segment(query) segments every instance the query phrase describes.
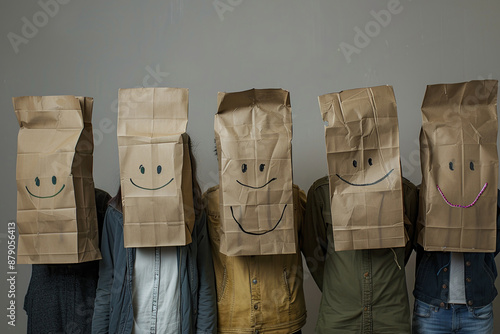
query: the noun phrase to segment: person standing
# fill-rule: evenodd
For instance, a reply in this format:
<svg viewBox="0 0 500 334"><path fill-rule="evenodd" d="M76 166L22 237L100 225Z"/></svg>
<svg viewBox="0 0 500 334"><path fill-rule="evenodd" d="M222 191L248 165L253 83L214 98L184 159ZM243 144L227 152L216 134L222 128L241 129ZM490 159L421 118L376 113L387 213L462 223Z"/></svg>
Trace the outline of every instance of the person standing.
<svg viewBox="0 0 500 334"><path fill-rule="evenodd" d="M307 265L318 287L322 291L322 295L316 333L410 333L410 312L405 273L405 265L412 251L411 241L408 237L407 247L375 249L335 251L332 226L332 215L330 202L328 177L325 176L313 183L308 192L303 235L304 242L303 250ZM416 188L409 180L403 178L403 193L406 222L405 226L408 236L412 235L418 212L418 196Z"/></svg>

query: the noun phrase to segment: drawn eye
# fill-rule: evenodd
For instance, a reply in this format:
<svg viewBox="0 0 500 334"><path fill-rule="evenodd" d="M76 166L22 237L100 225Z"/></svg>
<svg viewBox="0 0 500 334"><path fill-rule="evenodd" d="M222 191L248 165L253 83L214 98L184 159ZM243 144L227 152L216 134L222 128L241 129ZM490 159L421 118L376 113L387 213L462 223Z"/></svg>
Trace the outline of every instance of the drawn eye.
<svg viewBox="0 0 500 334"><path fill-rule="evenodd" d="M263 172L265 167L265 164L260 164L259 169L262 173Z"/></svg>
<svg viewBox="0 0 500 334"><path fill-rule="evenodd" d="M53 185L55 185L57 183L57 179L55 175L54 177L53 175L52 180Z"/></svg>
<svg viewBox="0 0 500 334"><path fill-rule="evenodd" d="M369 158L368 161L369 165L372 166L373 164L372 158Z"/></svg>
<svg viewBox="0 0 500 334"><path fill-rule="evenodd" d="M474 171L474 164L471 160L470 165L470 170Z"/></svg>
<svg viewBox="0 0 500 334"><path fill-rule="evenodd" d="M145 169L143 165L140 165L139 169L142 175L143 174L145 173Z"/></svg>
<svg viewBox="0 0 500 334"><path fill-rule="evenodd" d="M158 165L157 168L157 173L160 174L162 170L162 169L161 165Z"/></svg>
<svg viewBox="0 0 500 334"><path fill-rule="evenodd" d="M449 162L449 169L453 171L454 170L453 163L454 162Z"/></svg>
<svg viewBox="0 0 500 334"><path fill-rule="evenodd" d="M353 165L356 169L357 165L357 161L355 160L353 160Z"/></svg>
<svg viewBox="0 0 500 334"><path fill-rule="evenodd" d="M40 185L40 181L38 177L35 178L35 183L38 188Z"/></svg>
<svg viewBox="0 0 500 334"><path fill-rule="evenodd" d="M247 170L247 165L246 164L242 164L242 167L241 168L243 173L245 173Z"/></svg>

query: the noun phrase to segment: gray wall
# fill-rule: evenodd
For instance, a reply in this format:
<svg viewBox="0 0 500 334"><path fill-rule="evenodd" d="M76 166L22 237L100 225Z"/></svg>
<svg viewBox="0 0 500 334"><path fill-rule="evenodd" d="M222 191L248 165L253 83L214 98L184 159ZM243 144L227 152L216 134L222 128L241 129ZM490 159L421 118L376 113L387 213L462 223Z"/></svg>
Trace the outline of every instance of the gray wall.
<svg viewBox="0 0 500 334"><path fill-rule="evenodd" d="M399 112L401 155L404 175L417 184L421 180L417 139L421 122L420 107L426 85L434 83L457 82L481 78L499 78L500 24L500 3L496 1L441 1L379 0L375 1L221 0L196 1L192 0L134 1L130 0L86 1L68 0L12 1L2 0L0 13L1 47L1 78L0 101L3 112L0 130L2 134L1 201L0 253L4 255L1 266L7 277L7 222L16 217L16 195L15 172L17 123L11 103L11 96L75 94L94 97L95 162L94 169L96 185L114 194L119 184L118 155L116 137L117 89L153 85L190 88L190 113L188 130L194 139L199 166L199 177L204 189L218 183L216 158L213 153L213 117L216 110L217 91L236 91L254 88L280 87L290 91L294 126L293 152L294 180L306 192L314 180L326 174L323 128L317 101L317 95L353 88L386 84L394 85ZM0 300L0 332L25 332L26 319L22 304L30 274L30 266L18 265L16 279L16 328L8 327L5 315L8 304L6 279L1 279ZM309 276L305 281L309 314L305 333L312 333L317 316L320 294ZM372 13L390 8L391 17L383 16L379 24ZM413 283L414 263L414 258L407 267L410 291ZM368 38L356 38L357 31L368 29ZM497 297L495 312L500 315L500 302ZM344 50L352 52L347 58Z"/></svg>

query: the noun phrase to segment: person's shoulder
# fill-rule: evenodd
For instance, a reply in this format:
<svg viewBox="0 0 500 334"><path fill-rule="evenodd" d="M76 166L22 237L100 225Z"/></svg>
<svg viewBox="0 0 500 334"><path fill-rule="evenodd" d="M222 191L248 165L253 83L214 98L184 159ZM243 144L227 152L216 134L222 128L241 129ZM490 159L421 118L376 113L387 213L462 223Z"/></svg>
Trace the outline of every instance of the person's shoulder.
<svg viewBox="0 0 500 334"><path fill-rule="evenodd" d="M205 209L209 215L217 215L219 211L219 184L208 189L203 195L203 200L205 208Z"/></svg>
<svg viewBox="0 0 500 334"><path fill-rule="evenodd" d="M111 224L115 225L116 224L123 224L123 213L110 203L107 207L105 219L107 221Z"/></svg>
<svg viewBox="0 0 500 334"><path fill-rule="evenodd" d="M203 197L212 197L218 195L219 185L214 185L216 186L211 187L204 192Z"/></svg>
<svg viewBox="0 0 500 334"><path fill-rule="evenodd" d="M402 177L402 184L405 191L416 192L417 190L417 186L411 182L411 181L404 177Z"/></svg>
<svg viewBox="0 0 500 334"><path fill-rule="evenodd" d="M111 198L111 197L108 192L105 191L96 187L94 188L96 205L98 209L102 209L102 211L105 211L109 202Z"/></svg>
<svg viewBox="0 0 500 334"><path fill-rule="evenodd" d="M311 191L316 191L321 188L327 187L328 189L329 185L329 181L328 176L325 176L318 179L311 185L310 190Z"/></svg>

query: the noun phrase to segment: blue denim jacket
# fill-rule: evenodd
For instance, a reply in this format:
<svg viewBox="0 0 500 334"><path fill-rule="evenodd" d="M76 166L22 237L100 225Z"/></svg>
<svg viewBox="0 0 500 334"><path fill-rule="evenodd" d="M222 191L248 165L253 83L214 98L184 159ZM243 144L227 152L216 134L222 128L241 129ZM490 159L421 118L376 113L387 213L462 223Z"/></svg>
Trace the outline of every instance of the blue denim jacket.
<svg viewBox="0 0 500 334"><path fill-rule="evenodd" d="M107 210L103 230L101 248L102 258L99 271L99 277L92 323L92 333L131 333L133 326L132 291L132 281L135 256L135 248L124 248L123 229L123 217L122 213L110 205ZM186 334L195 333L216 333L216 305L214 275L209 241L207 233L205 214L197 218L192 234L192 243L186 246L177 247L177 253L180 279L181 299L180 313L181 317L181 328L180 333Z"/></svg>
<svg viewBox="0 0 500 334"><path fill-rule="evenodd" d="M500 252L500 192L499 190L497 209L497 226L496 249L495 253L463 253L464 258L465 278L465 288L466 300L469 307L475 308L484 307L493 301L497 294L497 291L494 284L497 276L497 271L494 257ZM451 253L447 252L430 252L424 251L420 245L417 245L416 274L414 294L415 298L425 303L440 307L445 307L447 303L449 294L449 266Z"/></svg>

